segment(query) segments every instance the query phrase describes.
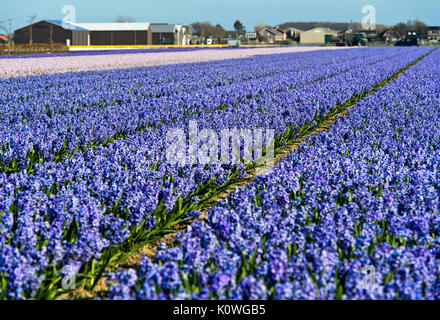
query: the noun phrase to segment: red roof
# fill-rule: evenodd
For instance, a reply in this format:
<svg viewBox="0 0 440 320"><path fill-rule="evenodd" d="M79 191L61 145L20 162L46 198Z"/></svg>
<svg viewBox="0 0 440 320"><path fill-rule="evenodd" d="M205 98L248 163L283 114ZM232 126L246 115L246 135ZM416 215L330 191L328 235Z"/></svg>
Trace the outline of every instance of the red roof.
<svg viewBox="0 0 440 320"><path fill-rule="evenodd" d="M4 37L6 36L0 35L0 39L5 40L3 41L8 41L8 38Z"/></svg>

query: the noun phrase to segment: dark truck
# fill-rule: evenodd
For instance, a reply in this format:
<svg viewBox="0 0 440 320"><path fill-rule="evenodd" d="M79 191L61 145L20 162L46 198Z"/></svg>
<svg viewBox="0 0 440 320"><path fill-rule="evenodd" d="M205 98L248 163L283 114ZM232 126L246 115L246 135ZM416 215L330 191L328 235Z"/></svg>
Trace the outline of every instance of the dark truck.
<svg viewBox="0 0 440 320"><path fill-rule="evenodd" d="M396 42L395 46L420 46L420 40L417 35L416 32L409 31L406 36L407 37L403 38Z"/></svg>

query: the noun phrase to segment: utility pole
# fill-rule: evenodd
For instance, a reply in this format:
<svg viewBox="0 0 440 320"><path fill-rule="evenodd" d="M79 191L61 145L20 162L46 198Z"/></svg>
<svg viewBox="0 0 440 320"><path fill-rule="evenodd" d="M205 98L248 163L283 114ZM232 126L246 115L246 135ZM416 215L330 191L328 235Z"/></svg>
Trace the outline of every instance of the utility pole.
<svg viewBox="0 0 440 320"><path fill-rule="evenodd" d="M52 53L53 41L53 27L51 23L50 25L50 50Z"/></svg>
<svg viewBox="0 0 440 320"><path fill-rule="evenodd" d="M28 16L29 30L29 36L30 36L29 40L29 44L32 45L33 43L33 30L32 26L34 19L35 21L36 16L35 13L34 15Z"/></svg>
<svg viewBox="0 0 440 320"><path fill-rule="evenodd" d="M12 21L10 17L8 20L9 24L8 41L8 55L10 55L11 51L11 43L12 39L11 41L12 35Z"/></svg>

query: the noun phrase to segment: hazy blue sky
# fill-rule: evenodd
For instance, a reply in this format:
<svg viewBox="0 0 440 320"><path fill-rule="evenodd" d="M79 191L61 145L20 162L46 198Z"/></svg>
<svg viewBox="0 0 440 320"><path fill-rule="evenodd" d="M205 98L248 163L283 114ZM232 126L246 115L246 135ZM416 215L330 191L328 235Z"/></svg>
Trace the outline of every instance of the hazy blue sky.
<svg viewBox="0 0 440 320"><path fill-rule="evenodd" d="M46 19L62 19L64 15L61 11L64 5L73 5L76 10L76 21L81 22L111 22L120 14L131 17L140 22L163 22L187 24L196 21L209 21L213 23L221 23L226 29L232 29L233 22L238 18L250 31L256 23L262 23L274 25L290 21L329 21L344 22L352 20L360 22L363 16L361 10L364 5L372 5L376 7L377 23L384 24L393 24L411 19L419 19L430 25L440 25L440 0L382 0L378 1L368 0L252 0L119 0L1 0L0 13L0 21L6 21L11 17L13 29L27 25L28 15L37 14L37 20Z"/></svg>

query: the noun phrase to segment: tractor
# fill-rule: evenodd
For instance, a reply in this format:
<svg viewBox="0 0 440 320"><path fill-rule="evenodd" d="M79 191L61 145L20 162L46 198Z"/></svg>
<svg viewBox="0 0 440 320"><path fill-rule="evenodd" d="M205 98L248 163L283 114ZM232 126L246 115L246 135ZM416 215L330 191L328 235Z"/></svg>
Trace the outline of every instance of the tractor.
<svg viewBox="0 0 440 320"><path fill-rule="evenodd" d="M368 40L365 33L356 33L353 37L345 40L345 45L348 46L366 46L368 42Z"/></svg>

